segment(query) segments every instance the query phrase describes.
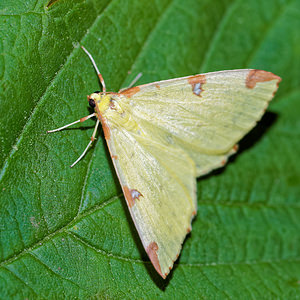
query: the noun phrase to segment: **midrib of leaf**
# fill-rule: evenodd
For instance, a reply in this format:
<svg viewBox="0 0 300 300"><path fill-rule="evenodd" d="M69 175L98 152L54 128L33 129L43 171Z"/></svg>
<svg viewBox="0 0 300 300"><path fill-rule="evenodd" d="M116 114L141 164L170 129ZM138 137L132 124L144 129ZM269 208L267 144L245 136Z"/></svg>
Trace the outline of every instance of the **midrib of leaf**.
<svg viewBox="0 0 300 300"><path fill-rule="evenodd" d="M60 77L65 67L69 62L74 55L75 55L77 48L73 48L73 49L68 56L67 56L65 61L56 72L54 72L55 75L53 77L50 81L48 86L47 87L41 95L35 106L29 116L21 131L20 132L19 136L16 140L15 144L12 147L12 149L4 161L3 166L0 173L0 183L5 173L5 172L9 164L9 161L17 150L18 146L22 140L23 134L26 130L28 126L30 126L33 117L38 109L43 103L45 101L45 97L50 89ZM115 0L112 0L102 11L95 19L93 23L90 28L92 28L97 22L97 21L105 12L113 2ZM87 29L85 34L82 36L80 44L86 37L89 33L89 30ZM19 15L23 15L32 13L42 15L44 15L44 13L32 12L27 12Z"/></svg>

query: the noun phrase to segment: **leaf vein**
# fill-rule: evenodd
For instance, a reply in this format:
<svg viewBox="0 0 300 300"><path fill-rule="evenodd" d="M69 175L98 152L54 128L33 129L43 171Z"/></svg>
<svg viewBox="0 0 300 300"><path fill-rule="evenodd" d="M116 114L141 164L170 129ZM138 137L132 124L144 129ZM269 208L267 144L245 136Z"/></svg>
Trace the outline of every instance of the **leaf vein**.
<svg viewBox="0 0 300 300"><path fill-rule="evenodd" d="M89 291L87 290L86 290L80 286L75 282L67 278L62 276L62 274L59 274L55 271L38 257L33 253L31 252L27 253L33 258L40 264L44 266L48 271L57 277L61 278L62 279L67 281L76 286L80 289L85 290L87 292Z"/></svg>
<svg viewBox="0 0 300 300"><path fill-rule="evenodd" d="M35 292L33 288L29 286L29 284L25 282L22 278L15 273L12 269L6 267L3 269L6 269L8 271L16 278L21 282L33 292L33 294L37 296L38 297L37 293Z"/></svg>

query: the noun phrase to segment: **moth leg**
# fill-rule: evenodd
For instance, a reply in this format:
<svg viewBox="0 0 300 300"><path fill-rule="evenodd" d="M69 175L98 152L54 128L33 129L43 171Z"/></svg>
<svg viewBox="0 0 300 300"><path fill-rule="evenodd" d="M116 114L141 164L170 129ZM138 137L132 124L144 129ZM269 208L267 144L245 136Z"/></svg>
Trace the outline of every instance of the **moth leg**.
<svg viewBox="0 0 300 300"><path fill-rule="evenodd" d="M132 87L141 77L142 75L141 71L140 73L137 74L137 75L132 81L129 85L129 86L125 88L121 88L119 91L119 93L122 91Z"/></svg>
<svg viewBox="0 0 300 300"><path fill-rule="evenodd" d="M79 162L84 156L88 150L92 143L95 139L95 137L99 123L99 121L97 118L97 124L96 122L95 128L90 141L87 146L83 152L75 162L70 166L71 168Z"/></svg>
<svg viewBox="0 0 300 300"><path fill-rule="evenodd" d="M97 115L95 114L97 113L93 113L93 114L87 116L79 119L79 120L73 122L59 128L52 130L47 131L47 133L51 133L59 131L71 126L77 123L86 121L87 120Z"/></svg>
<svg viewBox="0 0 300 300"><path fill-rule="evenodd" d="M82 46L80 47L83 49L90 59L93 65L98 76L101 83L104 94L106 91L106 87L103 77L100 72L91 54Z"/></svg>

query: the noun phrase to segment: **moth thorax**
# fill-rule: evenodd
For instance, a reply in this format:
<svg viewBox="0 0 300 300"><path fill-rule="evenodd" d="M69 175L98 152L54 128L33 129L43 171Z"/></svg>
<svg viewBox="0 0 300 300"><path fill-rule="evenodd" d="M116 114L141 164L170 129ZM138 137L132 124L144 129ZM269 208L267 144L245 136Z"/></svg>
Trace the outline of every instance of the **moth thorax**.
<svg viewBox="0 0 300 300"><path fill-rule="evenodd" d="M96 104L98 108L100 113L105 113L110 107L111 100L112 96L108 94L104 94L106 95L98 95L101 96L97 100Z"/></svg>

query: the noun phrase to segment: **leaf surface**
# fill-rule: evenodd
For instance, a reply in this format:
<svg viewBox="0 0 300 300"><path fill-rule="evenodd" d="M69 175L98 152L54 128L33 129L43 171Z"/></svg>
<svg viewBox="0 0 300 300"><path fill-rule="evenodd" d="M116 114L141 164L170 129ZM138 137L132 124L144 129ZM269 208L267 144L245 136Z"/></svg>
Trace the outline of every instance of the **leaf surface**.
<svg viewBox="0 0 300 300"><path fill-rule="evenodd" d="M8 299L41 298L53 299L68 298L171 298L236 298L296 298L299 294L300 264L299 207L300 189L300 125L299 120L300 100L300 37L297 31L300 26L300 1L275 0L253 1L206 0L106 1L52 1L48 3L41 1L19 1L3 0L0 5L0 73L1 77L0 96L0 181L0 298ZM204 72L240 68L257 68L270 71L284 78L278 92L261 122L241 141L239 152L226 167L198 180L198 215L174 269L166 280L161 279L148 260L129 215L101 131L95 144L82 161L72 169L68 167L80 154L87 144L93 131L94 121L90 120L71 129L47 136L46 131L64 125L88 114L86 95L100 88L90 61L78 46L82 44L92 53L105 79L109 91L115 91L128 85L138 72L144 72L138 84Z"/></svg>

